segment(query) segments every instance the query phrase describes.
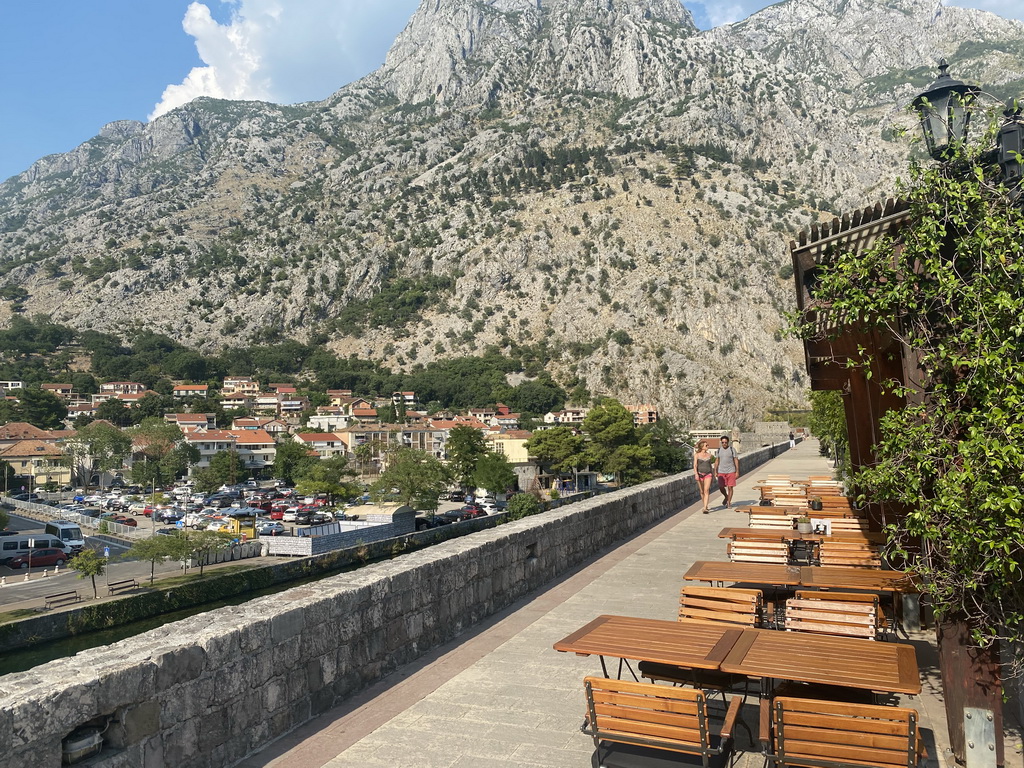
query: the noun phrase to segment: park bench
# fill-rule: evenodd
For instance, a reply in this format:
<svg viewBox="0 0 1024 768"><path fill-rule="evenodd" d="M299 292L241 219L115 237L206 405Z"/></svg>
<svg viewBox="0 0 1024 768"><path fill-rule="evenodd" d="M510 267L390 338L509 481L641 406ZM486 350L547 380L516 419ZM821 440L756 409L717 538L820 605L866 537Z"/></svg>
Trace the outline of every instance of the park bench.
<svg viewBox="0 0 1024 768"><path fill-rule="evenodd" d="M77 602L81 600L77 590L72 590L45 596L44 609L48 610L56 605L72 602Z"/></svg>
<svg viewBox="0 0 1024 768"><path fill-rule="evenodd" d="M703 691L621 680L587 677L585 681L588 714L581 730L594 738L596 752L594 764L614 768L632 765L645 758L677 761L680 753L696 754L705 768L732 752L732 732L742 701L736 696L731 701L720 731L713 734L709 721L706 697Z"/></svg>
<svg viewBox="0 0 1024 768"><path fill-rule="evenodd" d="M108 583L108 593L112 595L119 591L134 589L139 588L136 579L132 578Z"/></svg>
<svg viewBox="0 0 1024 768"><path fill-rule="evenodd" d="M778 768L813 765L822 768L850 768L868 766L883 768L915 768L925 753L918 726L918 712L906 708L783 697L777 697L770 703L770 714L762 706L761 723L761 737L766 758Z"/></svg>

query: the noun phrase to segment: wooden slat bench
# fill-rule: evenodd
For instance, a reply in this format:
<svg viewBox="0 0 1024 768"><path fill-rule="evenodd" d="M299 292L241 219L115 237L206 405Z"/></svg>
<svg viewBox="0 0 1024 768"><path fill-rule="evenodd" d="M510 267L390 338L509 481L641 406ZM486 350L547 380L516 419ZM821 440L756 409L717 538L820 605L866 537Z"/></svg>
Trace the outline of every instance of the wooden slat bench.
<svg viewBox="0 0 1024 768"><path fill-rule="evenodd" d="M896 627L895 617L891 608L882 605L878 595L869 593L820 591L814 590L797 590L794 595L798 599L802 599L826 601L863 603L873 606L876 612L877 624L879 634L895 633Z"/></svg>
<svg viewBox="0 0 1024 768"><path fill-rule="evenodd" d="M749 527L754 528L783 529L793 529L793 517L786 515L756 512L751 511L749 517Z"/></svg>
<svg viewBox="0 0 1024 768"><path fill-rule="evenodd" d="M82 599L77 590L72 590L45 596L44 609L48 610L55 605L73 602L77 602Z"/></svg>
<svg viewBox="0 0 1024 768"><path fill-rule="evenodd" d="M918 727L918 713L913 709L784 697L772 700L770 718L762 717L761 737L767 758L778 768L813 765L823 768L861 768L866 765L881 768L915 768L925 753Z"/></svg>
<svg viewBox="0 0 1024 768"><path fill-rule="evenodd" d="M587 701L587 715L582 731L594 738L596 753L595 764L608 768L617 768L634 765L645 758L678 758L680 753L697 755L705 768L710 768L713 758L717 764L732 751L732 732L741 704L740 697L734 697L729 704L723 725L718 733L713 733L710 725L705 694L699 690L587 676L584 681Z"/></svg>
<svg viewBox="0 0 1024 768"><path fill-rule="evenodd" d="M108 593L112 595L119 591L133 589L138 589L137 579L132 578L108 583Z"/></svg>

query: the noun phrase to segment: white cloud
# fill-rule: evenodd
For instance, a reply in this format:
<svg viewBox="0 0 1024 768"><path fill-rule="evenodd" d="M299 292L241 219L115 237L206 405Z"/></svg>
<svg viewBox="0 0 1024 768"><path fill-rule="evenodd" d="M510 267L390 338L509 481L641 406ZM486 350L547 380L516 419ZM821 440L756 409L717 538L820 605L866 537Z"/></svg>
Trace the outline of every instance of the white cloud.
<svg viewBox="0 0 1024 768"><path fill-rule="evenodd" d="M703 4L708 21L712 27L733 23L744 19L760 8L760 4L750 3L725 3L712 1Z"/></svg>
<svg viewBox="0 0 1024 768"><path fill-rule="evenodd" d="M200 96L234 99L254 99L286 104L324 98L341 86L373 70L382 62L389 44L407 22L418 0L224 0L219 1L232 9L227 23L216 22L207 3L191 2L182 23L185 32L194 38L197 51L205 66L196 67L178 84L167 85L149 120Z"/></svg>
<svg viewBox="0 0 1024 768"><path fill-rule="evenodd" d="M1024 20L1024 6L1020 0L956 0L952 2L945 1L943 4L969 8L974 8L991 12L1004 18Z"/></svg>

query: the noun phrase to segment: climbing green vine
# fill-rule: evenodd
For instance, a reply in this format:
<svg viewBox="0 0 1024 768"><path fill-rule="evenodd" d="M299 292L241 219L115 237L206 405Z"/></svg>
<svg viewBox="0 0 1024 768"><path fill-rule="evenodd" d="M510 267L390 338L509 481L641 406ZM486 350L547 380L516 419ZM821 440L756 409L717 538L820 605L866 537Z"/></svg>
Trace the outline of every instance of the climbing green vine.
<svg viewBox="0 0 1024 768"><path fill-rule="evenodd" d="M983 647L996 640L1019 642L1024 638L1024 254L1024 198L1001 183L997 167L976 149L965 148L957 159L940 167L913 165L899 192L910 203L910 224L894 237L880 239L868 251L832 253L822 263L813 295L839 317L891 333L919 363L920 381L904 388L894 381L882 385L906 397L907 407L887 412L881 420L881 440L875 447L877 464L861 469L853 478L855 490L869 499L901 505L910 513L888 526L890 553L904 558L926 579L926 591L938 613L965 618L973 628L975 642ZM1020 674L1024 667L1019 653L1005 673ZM807 324L797 329L806 336L813 331ZM926 542L923 550L914 545L919 536Z"/></svg>

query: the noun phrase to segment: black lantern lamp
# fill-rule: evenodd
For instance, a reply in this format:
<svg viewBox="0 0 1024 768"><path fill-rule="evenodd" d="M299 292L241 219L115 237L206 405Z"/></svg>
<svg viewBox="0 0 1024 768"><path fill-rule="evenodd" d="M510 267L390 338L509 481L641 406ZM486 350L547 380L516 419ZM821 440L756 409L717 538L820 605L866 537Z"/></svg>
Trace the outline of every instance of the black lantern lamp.
<svg viewBox="0 0 1024 768"><path fill-rule="evenodd" d="M1004 113L1004 120L997 137L997 159L1002 172L1003 180L1010 185L1014 185L1020 182L1024 169L1022 165L1022 155L1024 155L1024 119L1021 114L1021 107L1018 101L1014 100L1008 103Z"/></svg>
<svg viewBox="0 0 1024 768"><path fill-rule="evenodd" d="M939 63L940 75L925 92L914 98L913 107L919 114L928 152L934 160L944 161L950 158L954 149L966 140L972 106L980 91L978 87L955 80L947 73L948 65L944 58Z"/></svg>

